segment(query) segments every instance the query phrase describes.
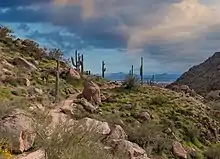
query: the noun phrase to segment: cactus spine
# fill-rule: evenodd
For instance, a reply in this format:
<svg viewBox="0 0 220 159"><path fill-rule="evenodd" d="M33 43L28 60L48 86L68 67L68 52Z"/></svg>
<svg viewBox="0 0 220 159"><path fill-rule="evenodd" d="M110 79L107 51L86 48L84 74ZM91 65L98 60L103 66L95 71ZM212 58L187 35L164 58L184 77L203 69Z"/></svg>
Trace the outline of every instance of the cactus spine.
<svg viewBox="0 0 220 159"><path fill-rule="evenodd" d="M79 73L81 71L81 74L85 73L84 72L84 60L83 53L81 56L80 53L77 52L77 49L75 52L75 58L71 57L72 65L77 68L76 69ZM80 69L81 67L81 70Z"/></svg>
<svg viewBox="0 0 220 159"><path fill-rule="evenodd" d="M143 86L143 57L141 57L141 62L140 71L141 83Z"/></svg>
<svg viewBox="0 0 220 159"><path fill-rule="evenodd" d="M102 61L102 78L106 77L105 76L106 66L105 68L105 63L106 62Z"/></svg>

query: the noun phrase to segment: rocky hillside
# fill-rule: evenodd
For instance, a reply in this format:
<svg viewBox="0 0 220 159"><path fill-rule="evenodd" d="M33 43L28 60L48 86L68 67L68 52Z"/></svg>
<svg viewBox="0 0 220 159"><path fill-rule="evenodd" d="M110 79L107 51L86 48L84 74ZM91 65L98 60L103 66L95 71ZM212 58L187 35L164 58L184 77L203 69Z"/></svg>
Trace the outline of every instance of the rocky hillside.
<svg viewBox="0 0 220 159"><path fill-rule="evenodd" d="M204 104L201 97L194 93L182 92L176 92L156 86L140 85L132 78L127 78L126 85L108 81L92 75L81 74L71 66L67 60L62 59L59 74L60 78L59 87L60 97L58 101L54 100L55 92L56 70L56 62L54 54L54 50L48 51L39 47L35 42L28 40L15 39L11 37L6 28L0 28L0 36L0 132L0 158L29 159L112 159L176 159L180 158L187 159L200 159L205 158L214 159L218 159L220 155L220 146L219 142L220 132L220 111Z"/></svg>
<svg viewBox="0 0 220 159"><path fill-rule="evenodd" d="M219 83L220 75L220 52L216 52L213 56L207 59L207 60L202 63L191 68L186 72L172 84L183 85L187 85L192 89L193 89L198 93L205 96L206 95L211 91L220 90L220 81Z"/></svg>

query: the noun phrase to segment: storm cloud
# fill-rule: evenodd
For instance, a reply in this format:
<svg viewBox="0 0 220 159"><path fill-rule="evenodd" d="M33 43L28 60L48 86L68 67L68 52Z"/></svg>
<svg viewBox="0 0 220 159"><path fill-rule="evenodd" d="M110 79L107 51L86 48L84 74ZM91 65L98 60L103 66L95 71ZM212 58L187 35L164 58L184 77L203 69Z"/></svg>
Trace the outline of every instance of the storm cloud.
<svg viewBox="0 0 220 159"><path fill-rule="evenodd" d="M40 0L36 1L32 0L26 0L14 1L10 0L8 1L0 2L0 8L5 9L0 15L0 21L7 23L33 24L37 23L43 25L48 23L55 27L63 28L68 35L60 32L39 30L28 30L27 37L39 39L47 39L47 41L67 50L71 50L75 48L80 48L112 49L118 50L122 50L134 54L138 57L143 56L158 63L158 67L169 64L167 71L171 70L174 65L181 71L196 63L200 62L212 54L219 49L220 35L220 19L218 18L220 11L216 8L220 7L220 3L215 0L206 1L206 0L114 0ZM19 29L24 29L21 24Z"/></svg>

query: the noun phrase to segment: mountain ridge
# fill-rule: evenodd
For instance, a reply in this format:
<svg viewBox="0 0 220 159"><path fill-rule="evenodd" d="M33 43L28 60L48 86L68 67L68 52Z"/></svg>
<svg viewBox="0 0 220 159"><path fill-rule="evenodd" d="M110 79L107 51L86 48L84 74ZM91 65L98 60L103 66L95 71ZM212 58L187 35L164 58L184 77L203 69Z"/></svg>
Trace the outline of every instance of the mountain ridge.
<svg viewBox="0 0 220 159"><path fill-rule="evenodd" d="M171 84L174 85L187 85L198 93L205 96L206 95L210 92L212 91L219 90L220 88L220 81L219 83L220 75L220 52L215 52L212 56L206 59L206 60L199 64L192 67L187 71L180 76L176 81Z"/></svg>

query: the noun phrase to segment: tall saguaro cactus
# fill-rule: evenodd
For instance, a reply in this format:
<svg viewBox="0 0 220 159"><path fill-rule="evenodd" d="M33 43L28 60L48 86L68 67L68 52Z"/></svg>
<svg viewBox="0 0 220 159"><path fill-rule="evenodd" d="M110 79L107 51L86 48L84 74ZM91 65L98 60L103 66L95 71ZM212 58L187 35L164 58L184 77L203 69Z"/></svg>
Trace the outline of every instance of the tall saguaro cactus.
<svg viewBox="0 0 220 159"><path fill-rule="evenodd" d="M131 75L134 76L134 66L132 64L131 71Z"/></svg>
<svg viewBox="0 0 220 159"><path fill-rule="evenodd" d="M81 56L80 53L77 52L77 49L75 52L75 58L71 57L72 65L77 68L76 69L79 73L81 69L81 74L85 73L84 72L84 60L83 53Z"/></svg>
<svg viewBox="0 0 220 159"><path fill-rule="evenodd" d="M141 57L141 63L140 70L141 84L143 84L143 57Z"/></svg>
<svg viewBox="0 0 220 159"><path fill-rule="evenodd" d="M56 59L57 64L56 69L56 76L55 91L55 102L58 102L59 100L59 81L60 69L60 65L61 53L59 49L55 49L54 51Z"/></svg>
<svg viewBox="0 0 220 159"><path fill-rule="evenodd" d="M104 61L102 61L102 78L106 77L105 76L105 73L107 69L106 69L105 65L106 65Z"/></svg>

